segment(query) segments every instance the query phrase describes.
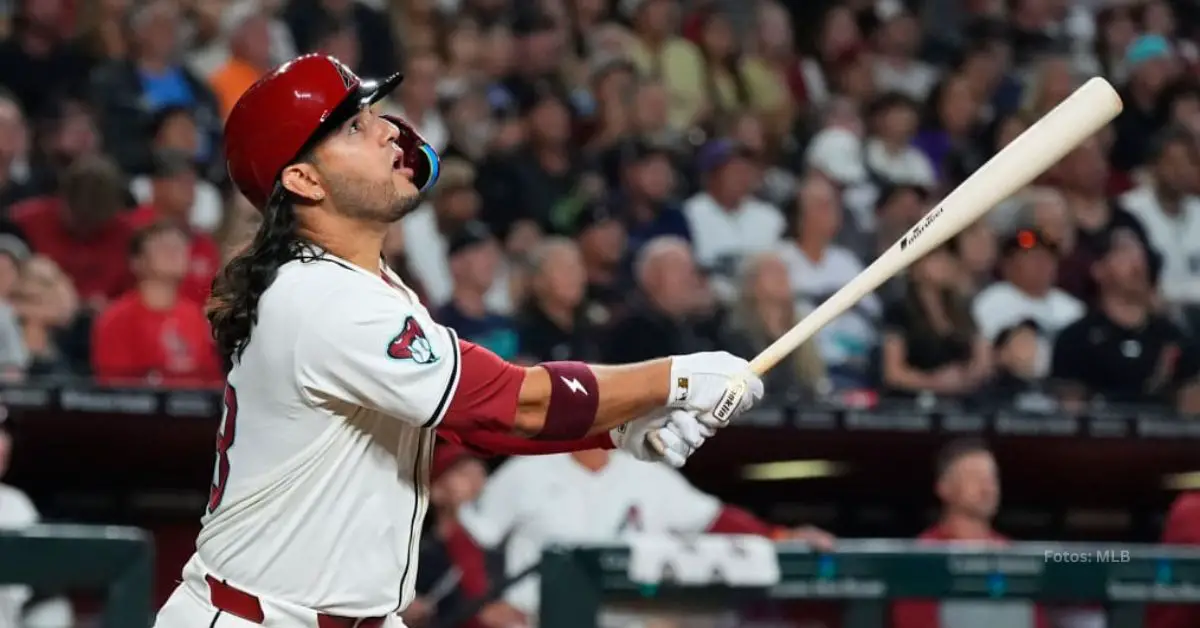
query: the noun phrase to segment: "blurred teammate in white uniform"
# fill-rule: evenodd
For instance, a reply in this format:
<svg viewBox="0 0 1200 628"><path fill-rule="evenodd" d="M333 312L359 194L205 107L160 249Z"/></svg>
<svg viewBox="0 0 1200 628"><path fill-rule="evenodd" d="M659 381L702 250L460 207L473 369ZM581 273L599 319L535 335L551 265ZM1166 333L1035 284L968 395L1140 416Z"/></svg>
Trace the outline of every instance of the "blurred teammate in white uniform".
<svg viewBox="0 0 1200 628"><path fill-rule="evenodd" d="M252 245L229 263L216 282L209 313L218 347L229 370L211 494L195 554L184 568L182 583L158 615L158 628L225 628L239 626L362 628L400 625L396 614L412 600L420 529L427 506L433 430L485 454L535 454L619 446L640 459L680 465L720 425L708 413L732 377L746 374L746 361L720 352L679 356L632 365L599 367L573 362L547 363L527 368L511 365L434 322L412 292L381 262L382 241L390 224L403 216L438 178L438 156L404 120L377 115L371 106L401 82L399 74L381 82L363 81L330 56L309 55L285 64L259 81L242 96L226 122L226 155L232 180L264 216ZM761 382L753 378L742 412L762 396ZM661 446L651 451L643 445L651 434Z"/></svg>

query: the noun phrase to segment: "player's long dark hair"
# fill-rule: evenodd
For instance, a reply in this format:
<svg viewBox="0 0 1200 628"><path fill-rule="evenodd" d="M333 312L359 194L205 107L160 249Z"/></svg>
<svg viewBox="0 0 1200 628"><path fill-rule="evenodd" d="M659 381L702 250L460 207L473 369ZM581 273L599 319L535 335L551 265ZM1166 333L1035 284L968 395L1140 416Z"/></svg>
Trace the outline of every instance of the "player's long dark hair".
<svg viewBox="0 0 1200 628"><path fill-rule="evenodd" d="M259 298L273 281L280 267L289 261L306 257L305 241L299 237L296 214L290 202L284 201L268 209L251 243L227 263L215 280L207 311L218 351L227 372L242 354L249 341L252 329L258 318Z"/></svg>

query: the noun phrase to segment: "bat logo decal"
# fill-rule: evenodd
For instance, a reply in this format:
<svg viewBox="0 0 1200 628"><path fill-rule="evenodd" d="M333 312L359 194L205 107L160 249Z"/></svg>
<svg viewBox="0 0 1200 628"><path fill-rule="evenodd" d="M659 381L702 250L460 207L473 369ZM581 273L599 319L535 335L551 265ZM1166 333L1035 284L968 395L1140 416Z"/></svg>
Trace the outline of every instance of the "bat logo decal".
<svg viewBox="0 0 1200 628"><path fill-rule="evenodd" d="M915 242L917 238L929 228L932 224L944 211L944 207L939 205L936 209L927 215L916 225L900 240L900 250L904 250L910 245Z"/></svg>

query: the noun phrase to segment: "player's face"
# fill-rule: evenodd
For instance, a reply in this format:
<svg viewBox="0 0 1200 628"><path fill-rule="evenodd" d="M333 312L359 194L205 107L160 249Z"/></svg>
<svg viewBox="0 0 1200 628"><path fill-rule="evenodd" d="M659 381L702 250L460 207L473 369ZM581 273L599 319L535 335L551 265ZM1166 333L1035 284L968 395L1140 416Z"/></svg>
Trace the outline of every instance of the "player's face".
<svg viewBox="0 0 1200 628"><path fill-rule="evenodd" d="M403 166L403 151L396 142L399 132L396 126L368 109L364 109L342 125L316 149L316 163L334 211L354 218L388 224L402 217L415 207L419 198L419 190L412 180L414 174L412 170Z"/></svg>

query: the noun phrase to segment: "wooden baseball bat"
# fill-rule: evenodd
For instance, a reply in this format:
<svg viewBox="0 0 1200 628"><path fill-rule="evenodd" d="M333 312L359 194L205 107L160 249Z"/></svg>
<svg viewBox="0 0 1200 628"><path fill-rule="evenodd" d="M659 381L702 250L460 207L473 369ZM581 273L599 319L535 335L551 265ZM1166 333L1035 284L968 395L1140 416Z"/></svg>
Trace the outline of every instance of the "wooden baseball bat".
<svg viewBox="0 0 1200 628"><path fill-rule="evenodd" d="M1095 77L1085 83L972 174L920 220L898 241L859 274L751 360L748 369L760 377L828 324L888 280L974 223L999 203L1020 190L1086 140L1101 130L1121 112L1123 104L1115 89L1103 78ZM717 420L728 421L745 392L745 384L735 381L724 393L712 411Z"/></svg>

